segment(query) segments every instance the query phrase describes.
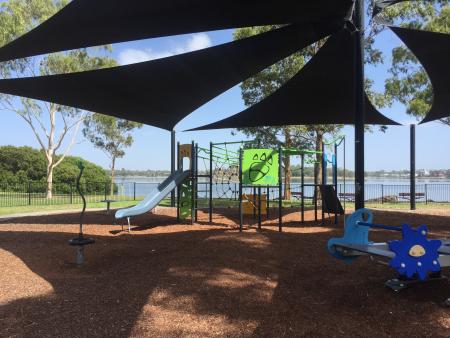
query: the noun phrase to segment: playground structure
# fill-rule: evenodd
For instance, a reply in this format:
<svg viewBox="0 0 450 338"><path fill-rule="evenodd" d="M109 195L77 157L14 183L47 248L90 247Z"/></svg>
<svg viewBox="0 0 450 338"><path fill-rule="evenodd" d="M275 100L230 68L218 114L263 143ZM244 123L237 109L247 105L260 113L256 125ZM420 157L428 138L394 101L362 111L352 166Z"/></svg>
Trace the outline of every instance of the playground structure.
<svg viewBox="0 0 450 338"><path fill-rule="evenodd" d="M328 250L334 257L350 263L360 256L367 255L381 258L383 262L388 261L388 265L397 271L399 277L388 281L384 284L395 291L401 290L414 283L445 278L441 272L441 267L450 267L450 239L427 239L428 231L427 225L423 225L415 229L406 224L400 226L392 226L373 223L373 213L367 209L359 209L346 219L343 238L333 238L328 241ZM371 229L382 229L392 231L401 232L402 240L393 240L386 243L376 243L369 241L369 233ZM450 307L450 297L445 304Z"/></svg>
<svg viewBox="0 0 450 338"><path fill-rule="evenodd" d="M304 149L263 149L253 147L258 143L254 141L247 141L216 143L210 143L209 149L200 147L196 143L184 144L177 143L176 152L176 170L142 201L135 206L117 211L115 215L116 219L127 218L129 231L130 229L130 217L141 215L152 210L169 194L177 190L177 220L182 221L189 221L194 224L198 219L198 210L204 209L209 215L209 223L213 222L214 205L217 200L228 201L238 204L239 214L239 230L243 230L244 215L253 215L260 230L263 214L268 220L271 207L275 204L278 210L278 228L282 231L283 188L282 169L283 158L289 156L299 156L301 161L301 191L295 194L300 203L301 222L304 223L305 200L310 199L314 207L316 222L318 218L318 201L321 197L322 223L325 218L325 213L334 215L337 224L339 215L344 215L345 201L343 209L338 197L338 183L337 161L338 147L343 143L345 152L345 138L341 136L327 143L323 142L323 151L315 151ZM322 175L322 185L306 184L304 171L306 164L316 164L316 155L321 156L323 168ZM328 164L332 165L331 176L332 184L328 184ZM312 196L306 196L306 187L312 188ZM329 155L325 152L328 145L333 150ZM185 158L189 163L189 168L185 168ZM204 165L199 169L201 161Z"/></svg>
<svg viewBox="0 0 450 338"><path fill-rule="evenodd" d="M254 148L256 141L247 141L216 143L210 143L209 149L200 147L196 143L184 144L177 143L176 152L176 170L142 201L133 207L116 211L116 219L127 218L130 231L130 217L137 216L152 210L169 194L177 190L177 220L182 221L189 221L194 224L198 219L198 210L205 210L209 215L209 222L212 223L215 204L218 200L224 202L229 201L228 208L231 204L239 207L239 229L243 230L244 215L253 215L260 230L263 214L268 220L271 208L276 206L278 210L278 221L279 231L282 231L283 188L282 169L283 159L288 156L299 156L301 161L301 191L295 194L300 203L301 222L304 223L305 203L306 199L311 199L315 212L315 220L318 221L318 199L322 198L322 223L325 218L325 213L334 214L336 224L339 216L343 214L344 210L338 198L337 185L337 149L344 141L345 137L339 137L332 141L323 145L323 151L315 151L303 149L268 149ZM306 184L304 170L306 164L316 164L316 155L321 156L323 165L322 185ZM333 184L327 185L328 173L326 169L329 162L332 166L331 174ZM325 153L326 145L331 145L333 152L329 154ZM308 186L312 192L310 196L306 196L306 190ZM185 168L185 158L189 163L189 168Z"/></svg>
<svg viewBox="0 0 450 338"><path fill-rule="evenodd" d="M346 144L344 136L339 136L328 142L323 142L322 147L323 150L322 155L322 185L320 186L320 190L322 198L322 221L326 212L329 214L334 213L335 217L335 225L338 221L338 215L345 215L346 201L344 197L344 206L341 205L338 193L338 147L343 145L343 169L344 167L343 183L344 191L342 192L343 196L346 196L346 154ZM328 165L331 164L331 170L332 174L331 176L332 184L328 185ZM328 147L332 148L331 154L326 153L326 148Z"/></svg>
<svg viewBox="0 0 450 338"><path fill-rule="evenodd" d="M76 183L76 187L77 191L82 199L83 205L82 212L81 210L80 217L79 228L79 232L78 236L70 240L69 241L69 245L77 247L76 260L76 266L81 267L84 263L84 247L87 245L94 244L95 240L89 237L85 237L83 233L83 224L84 216L86 209L86 200L82 191L81 188L80 182L85 168L82 162L78 162L78 167L80 171Z"/></svg>

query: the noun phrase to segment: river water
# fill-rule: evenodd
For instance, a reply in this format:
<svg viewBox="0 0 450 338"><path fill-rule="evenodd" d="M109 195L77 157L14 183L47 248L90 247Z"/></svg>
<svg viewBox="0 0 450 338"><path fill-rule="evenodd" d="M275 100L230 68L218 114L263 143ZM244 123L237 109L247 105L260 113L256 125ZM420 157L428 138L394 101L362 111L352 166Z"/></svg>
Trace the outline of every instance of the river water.
<svg viewBox="0 0 450 338"><path fill-rule="evenodd" d="M407 200L403 195L409 193L409 179L397 178L393 179L379 178L367 178L365 192L366 200L375 200L388 197L391 200L407 202ZM421 178L416 180L416 190L419 202L450 202L450 180L446 179L433 179L429 178L423 179ZM138 198L143 197L157 188L158 184L163 181L166 177L116 177L115 181L118 186L118 194L124 196L132 196ZM227 182L223 184L214 184L212 191L213 198L223 198L236 199L238 196L238 186L237 182ZM353 179L347 179L344 186L344 182L341 178L338 182L338 192L342 194L345 193L354 193L354 184ZM198 181L205 184L199 184L199 197L207 197L209 188L207 179L202 178ZM304 181L306 185L304 189L305 197L312 197L314 189L310 185L314 182L310 177ZM293 178L291 184L291 190L295 192L301 192L300 178ZM262 192L269 193L271 198L278 198L278 191L277 187L272 187L268 188L264 187ZM252 189L247 188L243 192L251 193Z"/></svg>

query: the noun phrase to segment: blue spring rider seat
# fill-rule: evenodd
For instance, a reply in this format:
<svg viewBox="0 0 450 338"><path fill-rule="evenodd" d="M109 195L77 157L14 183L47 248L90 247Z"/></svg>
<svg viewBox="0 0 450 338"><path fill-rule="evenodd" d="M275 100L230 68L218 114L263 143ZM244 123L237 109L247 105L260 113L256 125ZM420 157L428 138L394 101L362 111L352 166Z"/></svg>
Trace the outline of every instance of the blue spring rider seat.
<svg viewBox="0 0 450 338"><path fill-rule="evenodd" d="M410 226L405 224L401 227L373 224L373 215L371 211L367 209L360 209L347 218L345 223L344 236L341 238L333 238L328 241L328 251L335 257L350 263L359 256L344 255L342 251L337 250L336 245L346 248L352 249L353 244L361 249L365 247L369 248L378 244L369 241L369 230L372 228L378 228L395 231L400 231L402 234L402 240L396 240L388 241L388 249L396 254L389 263L389 266L395 269L400 275L409 278L417 277L421 280L427 279L429 273L439 273L441 269L438 258L439 254L438 250L443 243L439 240L431 240L427 239L428 231L427 226L423 225L415 229Z"/></svg>

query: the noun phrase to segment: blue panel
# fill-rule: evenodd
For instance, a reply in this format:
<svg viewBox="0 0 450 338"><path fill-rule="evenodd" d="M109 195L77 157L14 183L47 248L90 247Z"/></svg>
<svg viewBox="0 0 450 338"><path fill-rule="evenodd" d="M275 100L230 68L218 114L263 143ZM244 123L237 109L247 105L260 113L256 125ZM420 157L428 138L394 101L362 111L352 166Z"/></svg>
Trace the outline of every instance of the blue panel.
<svg viewBox="0 0 450 338"><path fill-rule="evenodd" d="M393 268L397 270L400 274L405 275L410 278L416 275L422 280L426 279L429 272L437 272L441 270L438 258L439 256L438 250L443 243L439 240L428 240L427 237L428 230L426 225L422 225L416 229L411 228L409 225L402 225L402 240L397 240L389 242L389 249L395 253L395 257L391 261L389 265ZM410 250L415 246L420 246L424 251L423 255L419 257L414 257L410 254Z"/></svg>
<svg viewBox="0 0 450 338"><path fill-rule="evenodd" d="M366 245L370 244L368 237L370 227L365 226L361 226L356 223L359 222L366 222L371 223L373 220L373 215L371 211L367 209L359 209L347 218L345 223L344 236L341 238L333 238L328 241L328 250L334 257L350 262L354 260L358 256L351 257L343 256L335 250L335 244L353 244ZM363 219L365 215L368 219Z"/></svg>

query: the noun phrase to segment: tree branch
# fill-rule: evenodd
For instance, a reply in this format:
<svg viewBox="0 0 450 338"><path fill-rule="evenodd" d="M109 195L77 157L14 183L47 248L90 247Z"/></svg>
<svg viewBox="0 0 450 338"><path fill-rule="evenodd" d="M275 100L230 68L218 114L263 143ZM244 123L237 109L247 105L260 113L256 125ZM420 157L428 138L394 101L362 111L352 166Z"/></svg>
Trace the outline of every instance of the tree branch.
<svg viewBox="0 0 450 338"><path fill-rule="evenodd" d="M45 153L47 158L48 158L47 151L46 153L46 148L40 136L37 132L35 127L30 117L27 119L25 115L21 114L17 114L24 119L31 128L42 149Z"/></svg>
<svg viewBox="0 0 450 338"><path fill-rule="evenodd" d="M81 123L82 122L84 118L83 119L79 119L76 125L75 124L75 129L73 133L72 138L69 144L66 148L63 154L55 164L54 167L58 166L66 157L69 153L71 149L75 143Z"/></svg>

